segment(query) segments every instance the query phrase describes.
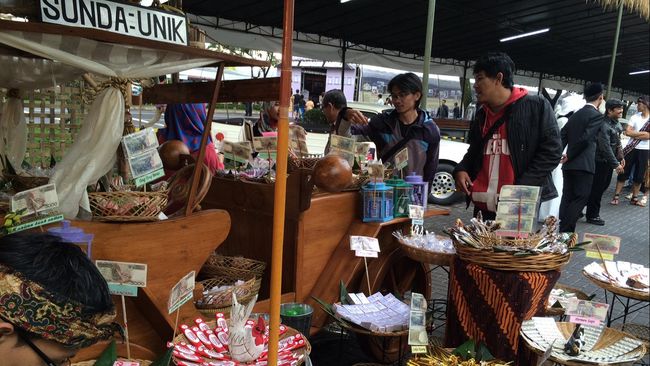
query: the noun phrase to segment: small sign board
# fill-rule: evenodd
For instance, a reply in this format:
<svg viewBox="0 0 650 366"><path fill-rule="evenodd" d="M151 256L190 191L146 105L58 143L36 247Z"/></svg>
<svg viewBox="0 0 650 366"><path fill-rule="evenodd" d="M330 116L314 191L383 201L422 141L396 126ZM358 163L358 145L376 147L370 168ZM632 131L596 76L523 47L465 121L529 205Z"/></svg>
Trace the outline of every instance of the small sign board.
<svg viewBox="0 0 650 366"><path fill-rule="evenodd" d="M608 304L584 300L580 300L576 298L570 298L567 305L564 315L569 316L569 322L595 326L606 320L609 306Z"/></svg>
<svg viewBox="0 0 650 366"><path fill-rule="evenodd" d="M170 315L184 304L189 301L193 298L193 291L195 287L195 271L191 271L186 275L172 288L169 299L168 304L168 311Z"/></svg>
<svg viewBox="0 0 650 366"><path fill-rule="evenodd" d="M586 257L591 258L600 259L602 253L602 259L607 260L614 260L614 255L619 253L621 244L621 238L619 237L599 234L585 233L584 236L584 241L591 241L591 243L586 245L583 247L586 252Z"/></svg>
<svg viewBox="0 0 650 366"><path fill-rule="evenodd" d="M7 231L9 234L30 229L57 222L64 220L64 216L60 214L56 214L49 216L40 218L36 220L31 221L21 224L7 228Z"/></svg>
<svg viewBox="0 0 650 366"><path fill-rule="evenodd" d="M31 189L19 192L11 197L11 208L12 212L17 212L22 211L22 216L26 216L51 210L56 209L59 203L55 184L50 183Z"/></svg>
<svg viewBox="0 0 650 366"><path fill-rule="evenodd" d="M408 148L403 148L403 149L396 153L394 159L395 166L397 170L400 170L408 166Z"/></svg>
<svg viewBox="0 0 650 366"><path fill-rule="evenodd" d="M151 7L145 7L106 0L40 0L40 12L42 22L81 28L90 28L140 38L180 45L188 45L187 21L185 16L161 10Z"/></svg>
<svg viewBox="0 0 650 366"><path fill-rule="evenodd" d="M379 244L378 239L373 237L357 236L350 236L350 249L355 251L355 256L360 257L366 257L377 258L378 254L381 250Z"/></svg>

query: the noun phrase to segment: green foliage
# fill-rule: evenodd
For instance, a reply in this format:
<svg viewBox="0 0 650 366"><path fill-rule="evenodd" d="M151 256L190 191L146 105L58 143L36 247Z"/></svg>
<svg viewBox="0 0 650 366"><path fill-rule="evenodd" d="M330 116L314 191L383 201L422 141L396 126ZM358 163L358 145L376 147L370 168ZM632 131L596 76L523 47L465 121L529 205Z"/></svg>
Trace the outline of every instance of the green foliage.
<svg viewBox="0 0 650 366"><path fill-rule="evenodd" d="M346 287L342 280L341 282L340 280L340 299L341 304L347 304L347 298L348 292Z"/></svg>
<svg viewBox="0 0 650 366"><path fill-rule="evenodd" d="M305 112L304 117L304 123L308 124L319 125L327 125L328 123L324 114L321 110L315 108Z"/></svg>
<svg viewBox="0 0 650 366"><path fill-rule="evenodd" d="M167 350L160 358L152 363L151 366L167 366L171 363L172 353L174 348L170 346Z"/></svg>
<svg viewBox="0 0 650 366"><path fill-rule="evenodd" d="M102 353L96 361L94 366L112 366L117 359L117 349L115 339L109 345Z"/></svg>
<svg viewBox="0 0 650 366"><path fill-rule="evenodd" d="M490 353L486 346L483 342L477 343L471 339L459 346L451 353L458 356L464 360L468 360L473 358L477 361L489 361L494 360L494 356Z"/></svg>

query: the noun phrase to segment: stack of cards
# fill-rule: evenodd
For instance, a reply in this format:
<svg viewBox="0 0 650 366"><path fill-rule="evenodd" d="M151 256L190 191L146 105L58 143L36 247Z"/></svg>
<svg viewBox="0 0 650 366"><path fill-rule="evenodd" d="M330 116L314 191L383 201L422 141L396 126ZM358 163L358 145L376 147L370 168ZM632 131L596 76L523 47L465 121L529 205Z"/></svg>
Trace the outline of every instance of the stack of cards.
<svg viewBox="0 0 650 366"><path fill-rule="evenodd" d="M498 203L496 221L502 226L496 234L507 236L524 237L533 232L537 215L540 187L534 186L504 185L501 190Z"/></svg>
<svg viewBox="0 0 650 366"><path fill-rule="evenodd" d="M355 139L336 135L331 135L331 141L330 154L338 155L342 157L347 160L351 167L354 165L355 155L356 150L355 147Z"/></svg>
<svg viewBox="0 0 650 366"><path fill-rule="evenodd" d="M648 287L650 274L650 269L641 265L623 261L604 261L606 268L603 268L599 263L593 262L582 269L589 275L594 278L605 282L609 282L619 287L649 293ZM639 284L636 286L630 286L635 283ZM630 281L632 278L634 282Z"/></svg>
<svg viewBox="0 0 650 366"><path fill-rule="evenodd" d="M158 140L152 128L147 128L135 133L124 136L122 140L122 144L128 160L132 178L136 180L136 185L139 186L143 184L156 179L164 175L162 161L158 153ZM138 179L143 177L147 177L144 179Z"/></svg>
<svg viewBox="0 0 650 366"><path fill-rule="evenodd" d="M411 302L411 307L409 323L409 328L408 345L420 345L424 346L428 345L428 336L426 330L426 316L427 302L423 295L418 293L412 293Z"/></svg>
<svg viewBox="0 0 650 366"><path fill-rule="evenodd" d="M367 298L368 303L363 303L356 305L348 305L334 304L334 310L337 315L342 318L369 330L382 333L399 331L407 329L409 323L410 307L396 298L391 294L384 296L380 293L375 293Z"/></svg>

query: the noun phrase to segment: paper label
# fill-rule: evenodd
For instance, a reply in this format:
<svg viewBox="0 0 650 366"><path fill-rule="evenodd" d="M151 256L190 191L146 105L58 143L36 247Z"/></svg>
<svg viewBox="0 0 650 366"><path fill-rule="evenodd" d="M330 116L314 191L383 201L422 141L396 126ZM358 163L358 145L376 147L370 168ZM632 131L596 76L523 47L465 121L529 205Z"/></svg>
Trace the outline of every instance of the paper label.
<svg viewBox="0 0 650 366"><path fill-rule="evenodd" d="M24 209L22 216L26 216L37 213L51 210L57 208L59 204L55 184L51 183L17 193L11 197L11 208L12 212L17 212Z"/></svg>
<svg viewBox="0 0 650 366"><path fill-rule="evenodd" d="M374 251L366 250L355 250L355 256L360 257L374 258L378 258L378 252Z"/></svg>
<svg viewBox="0 0 650 366"><path fill-rule="evenodd" d="M148 269L147 264L123 262L99 260L96 260L95 263L100 272L105 279L109 283L141 287L146 287L147 277L147 271Z"/></svg>
<svg viewBox="0 0 650 366"><path fill-rule="evenodd" d="M57 222L64 220L64 216L62 214L50 216L36 220L27 222L22 224L7 228L7 233L13 233L21 231L30 229L41 226Z"/></svg>
<svg viewBox="0 0 650 366"><path fill-rule="evenodd" d="M576 298L570 298L567 303L567 306L564 314L570 317L570 321L582 324L593 325L597 325L606 320L609 306L608 304L584 300L580 300Z"/></svg>
<svg viewBox="0 0 650 366"><path fill-rule="evenodd" d="M599 253L595 251L586 251L585 255L588 258L600 259L601 257ZM602 253L602 251L601 250L602 258L602 259L607 260L614 260L614 254L606 253Z"/></svg>
<svg viewBox="0 0 650 366"><path fill-rule="evenodd" d="M350 236L350 250L363 250L381 252L379 244L378 239L373 237L359 236Z"/></svg>
<svg viewBox="0 0 650 366"><path fill-rule="evenodd" d="M411 346L411 353L416 354L422 354L427 353L427 347L425 346L417 346L413 345L415 346Z"/></svg>
<svg viewBox="0 0 650 366"><path fill-rule="evenodd" d="M620 237L605 235L586 233L584 235L584 241L591 241L591 243L582 247L587 251L596 252L600 250L601 253L606 254L618 254L620 250L621 241ZM613 259L613 255L609 257ZM598 257L591 257L594 258L600 258Z"/></svg>
<svg viewBox="0 0 650 366"><path fill-rule="evenodd" d="M115 283L108 283L108 286L110 294L113 295L133 297L137 297L138 293L138 288L137 286L117 284Z"/></svg>
<svg viewBox="0 0 650 366"><path fill-rule="evenodd" d="M195 271L191 271L186 275L175 285L171 291L168 303L168 311L170 314L177 310L181 306L185 303L193 298L193 291L195 287Z"/></svg>
<svg viewBox="0 0 650 366"><path fill-rule="evenodd" d="M395 154L394 158L395 166L397 170L401 170L402 169L408 165L408 157L409 159L408 152L408 148L404 148Z"/></svg>
<svg viewBox="0 0 650 366"><path fill-rule="evenodd" d="M154 181L159 178L164 176L164 169L160 169L155 171L134 179L134 183L136 187L139 187L147 183Z"/></svg>

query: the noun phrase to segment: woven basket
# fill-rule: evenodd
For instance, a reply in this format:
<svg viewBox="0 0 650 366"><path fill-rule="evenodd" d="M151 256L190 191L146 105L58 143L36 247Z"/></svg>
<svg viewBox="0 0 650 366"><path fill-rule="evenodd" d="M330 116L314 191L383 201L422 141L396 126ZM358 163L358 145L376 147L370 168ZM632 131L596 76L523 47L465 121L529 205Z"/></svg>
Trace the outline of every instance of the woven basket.
<svg viewBox="0 0 650 366"><path fill-rule="evenodd" d="M398 239L401 245L401 248L408 257L416 261L429 264L441 266L451 266L455 254L451 253L447 253L435 252L413 246L408 244L403 241Z"/></svg>
<svg viewBox="0 0 650 366"><path fill-rule="evenodd" d="M71 366L94 366L96 362L96 360L85 360L87 361L75 362L77 363L72 363ZM154 362L152 361L136 359L132 359L132 361L137 362L139 362L141 366L148 366L150 365Z"/></svg>
<svg viewBox="0 0 650 366"><path fill-rule="evenodd" d="M127 222L130 221L157 221L160 213L167 203L168 197L167 190L152 192L118 191L110 192L92 192L88 193L93 220L98 221Z"/></svg>
<svg viewBox="0 0 650 366"><path fill-rule="evenodd" d="M237 257L225 256L213 253L202 267L200 274L200 278L207 279L219 277L233 277L239 279L249 279L253 277L262 277L266 266L265 262L242 257Z"/></svg>
<svg viewBox="0 0 650 366"><path fill-rule="evenodd" d="M571 252L560 254L545 253L526 256L516 256L509 252L495 252L491 249L477 249L458 242L454 239L453 241L458 257L464 261L480 265L485 267L503 271L532 272L543 272L557 270L561 268L568 263L571 257ZM573 234L570 239L568 246L573 247L577 241L577 235Z"/></svg>
<svg viewBox="0 0 650 366"><path fill-rule="evenodd" d="M20 192L41 186L49 183L49 177L23 176L8 173L4 172L3 175L7 180L12 182L12 186L16 192Z"/></svg>
<svg viewBox="0 0 650 366"><path fill-rule="evenodd" d="M302 338L305 340L305 347L298 350L303 350L305 357L297 365L302 365L305 359L311 352L312 347L306 336ZM293 336L297 335L299 332L293 328L286 326L287 330L284 334L280 336L280 340ZM173 343L177 343L181 342L190 343L183 334L179 334L174 338ZM212 329L214 329L216 322L214 321L210 321L205 323ZM172 358L172 364L177 365L177 364L174 358ZM240 364L243 365L248 365L246 364ZM256 318L252 320L257 320ZM250 364L254 365L255 363ZM225 353L226 355L229 353Z"/></svg>
<svg viewBox="0 0 650 366"><path fill-rule="evenodd" d="M602 281L591 276L587 272L583 271L583 275L587 277L591 281L599 287L605 290L616 294L622 296L636 300L641 301L650 302L650 292L644 292L620 287L612 284L608 282Z"/></svg>
<svg viewBox="0 0 650 366"><path fill-rule="evenodd" d="M232 286L239 279L228 277L221 277L205 280L200 282L206 291L219 286L229 285L233 287L210 295L212 298L210 304L200 304L197 301L195 304L200 313L209 317L213 317L215 313L220 312L229 315L232 304L232 293L236 294L238 302L242 304L246 304L258 294L261 284L261 278L255 277L248 279L244 284Z"/></svg>
<svg viewBox="0 0 650 366"><path fill-rule="evenodd" d="M310 158L295 158L289 157L288 164L288 172L292 172L301 168L306 169L313 170L317 162L321 159L320 157Z"/></svg>

